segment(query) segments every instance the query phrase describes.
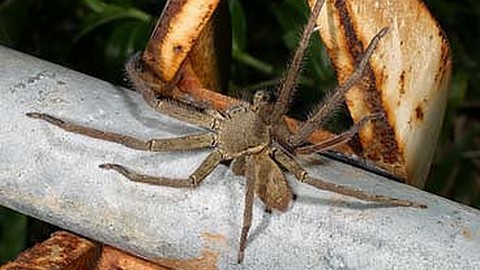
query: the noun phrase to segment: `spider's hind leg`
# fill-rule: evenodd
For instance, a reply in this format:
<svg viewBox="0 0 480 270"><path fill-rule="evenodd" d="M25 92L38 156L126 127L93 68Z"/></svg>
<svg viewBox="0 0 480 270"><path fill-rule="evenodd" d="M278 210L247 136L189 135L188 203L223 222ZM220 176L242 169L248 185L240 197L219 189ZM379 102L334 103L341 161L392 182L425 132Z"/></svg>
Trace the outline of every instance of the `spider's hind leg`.
<svg viewBox="0 0 480 270"><path fill-rule="evenodd" d="M390 197L382 195L378 195L372 194L346 186L323 181L319 179L311 177L309 175L294 158L285 153L279 149L276 149L273 153L273 158L283 166L297 178L300 182L305 183L316 188L329 191L367 201L383 203L390 205L397 206L421 208L427 208L427 206L425 205L410 201Z"/></svg>

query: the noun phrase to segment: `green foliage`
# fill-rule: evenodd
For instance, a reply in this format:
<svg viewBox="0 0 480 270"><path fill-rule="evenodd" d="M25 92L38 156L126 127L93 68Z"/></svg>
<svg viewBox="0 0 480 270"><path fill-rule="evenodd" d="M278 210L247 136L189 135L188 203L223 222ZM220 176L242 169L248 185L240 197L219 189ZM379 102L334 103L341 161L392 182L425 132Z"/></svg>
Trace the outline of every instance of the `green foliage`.
<svg viewBox="0 0 480 270"><path fill-rule="evenodd" d="M11 210L0 206L0 264L2 264L18 255L24 248L26 240L26 216L20 214Z"/></svg>
<svg viewBox="0 0 480 270"><path fill-rule="evenodd" d="M94 37L95 48L100 59L103 59L103 64L99 67L104 70L106 79L118 81L123 75L123 64L127 56L145 47L146 40L151 30L153 22L153 17L131 5L136 1L111 1L114 3L108 3L96 0L82 0L83 4L89 8L91 12L82 18L78 30L73 39L76 44L88 43Z"/></svg>
<svg viewBox="0 0 480 270"><path fill-rule="evenodd" d="M113 1L91 0L28 1L22 0L11 0L0 3L0 43L37 55L44 59L63 64L86 73L112 81L121 82L123 75L123 64L127 56L142 49L145 45L155 21L154 17L161 9L164 4L159 4L155 1L135 1L119 0ZM149 14L142 9L154 10L154 14Z"/></svg>
<svg viewBox="0 0 480 270"><path fill-rule="evenodd" d="M73 68L116 83L124 83L123 64L128 55L144 48L157 17L166 1L146 0L58 0L54 1L8 0L0 2L0 43ZM480 90L480 28L475 24L480 18L480 2L476 0L426 0L427 5L442 25L452 45L454 70L449 101L444 126L432 172L426 189L480 208L480 176L479 153L480 135L479 120L475 113L480 109ZM232 23L232 57L230 86L235 91L253 91L263 87L275 87L300 37L301 26L306 22L306 3L296 0L256 1L228 0ZM330 89L335 85L335 78L327 55L319 39L315 37L312 42L299 89L299 98L295 103L296 115L300 116L322 95L322 91ZM23 245L25 236L20 233L25 231L25 218L0 208L0 225L1 229L0 252L3 260L16 253Z"/></svg>
<svg viewBox="0 0 480 270"><path fill-rule="evenodd" d="M475 0L450 1L440 0L427 0L427 4L444 29L452 47L453 73L448 104L436 158L432 167L431 174L427 182L426 189L437 194L480 208L480 124L478 116L480 109L480 49L480 28L472 22L480 21L480 2Z"/></svg>
<svg viewBox="0 0 480 270"><path fill-rule="evenodd" d="M229 4L232 23L232 57L234 61L232 65L231 92L252 92L261 88L276 88L300 38L302 29L307 20L308 8L304 1L291 0L281 1L248 1L230 0ZM300 79L300 84L298 94L299 98L295 100L292 113L299 118L303 118L315 102L323 95L324 91L332 88L335 84L335 77L327 54L318 36L314 35L312 39L307 57L304 62L303 74Z"/></svg>

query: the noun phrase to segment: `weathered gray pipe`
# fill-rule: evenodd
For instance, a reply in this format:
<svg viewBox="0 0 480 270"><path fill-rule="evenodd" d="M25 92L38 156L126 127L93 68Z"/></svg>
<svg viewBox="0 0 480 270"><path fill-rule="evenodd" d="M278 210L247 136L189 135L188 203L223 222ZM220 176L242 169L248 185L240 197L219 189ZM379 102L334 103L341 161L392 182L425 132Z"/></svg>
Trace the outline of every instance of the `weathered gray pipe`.
<svg viewBox="0 0 480 270"><path fill-rule="evenodd" d="M167 176L185 176L195 168L206 155L207 151L170 153L149 153L132 150L116 144L68 133L44 122L28 118L24 113L34 111L48 113L86 125L145 138L178 136L196 131L196 128L159 114L150 109L136 93L79 73L0 46L0 204L86 236L149 258L165 258L188 259L201 256L205 250L219 254L217 263L218 269L480 269L480 211L459 204L334 161L326 160L321 165L307 166L310 173L323 179L356 187L373 193L408 199L427 204L429 209L398 208L386 207L315 189L291 181L298 198L287 213L266 215L258 201L254 206L254 222L243 265L236 265L236 259L243 212L244 179L233 175L227 167L222 165L196 189L183 190L129 182L115 172L99 169L98 165L107 162L121 163L142 172Z"/></svg>

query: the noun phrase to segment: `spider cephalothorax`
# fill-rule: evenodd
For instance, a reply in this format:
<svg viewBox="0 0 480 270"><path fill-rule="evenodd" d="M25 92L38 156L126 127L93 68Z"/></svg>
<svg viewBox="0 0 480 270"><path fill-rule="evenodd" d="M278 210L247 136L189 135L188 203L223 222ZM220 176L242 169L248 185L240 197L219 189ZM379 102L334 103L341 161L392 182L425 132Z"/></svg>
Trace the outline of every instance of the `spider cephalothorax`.
<svg viewBox="0 0 480 270"><path fill-rule="evenodd" d="M127 63L127 71L137 89L141 92L148 103L157 110L168 115L204 128L205 132L176 138L143 140L127 136L76 125L51 116L47 114L33 113L26 114L33 118L42 119L68 131L122 144L128 147L148 151L166 151L211 148L212 152L207 157L189 177L177 179L145 175L134 172L121 165L108 163L100 165L101 168L114 170L133 181L180 188L196 187L223 161L232 159L232 169L235 174L244 175L247 181L244 210L244 216L239 248L238 261L242 261L248 234L251 224L254 195L260 198L268 210L286 211L293 196L288 185L283 169L292 174L301 182L317 188L331 191L364 200L379 202L399 206L426 207L414 202L366 193L352 188L327 182L311 177L296 160L295 153L312 153L339 144L347 142L364 123L379 116L375 115L367 116L347 131L317 145L303 146L313 131L323 124L332 110L342 102L344 93L359 80L378 42L386 32L385 28L379 31L365 50L363 57L357 64L357 69L345 83L333 91L325 102L299 128L298 132L294 134L289 132L282 118L287 112L292 94L298 75L304 52L315 25L315 20L319 13L323 2L319 0L315 5L291 65L274 100L264 91L259 91L254 95L252 103L243 103L224 112L209 110L200 111L179 103L155 98L147 83L141 80L138 75L140 63L137 55Z"/></svg>

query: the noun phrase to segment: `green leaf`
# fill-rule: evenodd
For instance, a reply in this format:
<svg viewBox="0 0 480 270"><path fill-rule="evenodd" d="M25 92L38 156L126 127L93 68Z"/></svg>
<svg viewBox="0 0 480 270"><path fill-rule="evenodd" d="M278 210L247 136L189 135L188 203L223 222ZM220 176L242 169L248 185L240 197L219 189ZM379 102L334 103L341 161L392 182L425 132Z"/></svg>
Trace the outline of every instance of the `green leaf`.
<svg viewBox="0 0 480 270"><path fill-rule="evenodd" d="M307 22L307 15L308 10L306 4L301 1L292 1L290 0L272 4L272 9L277 20L283 32L283 40L285 44L290 50L294 50L297 46L300 38L303 25Z"/></svg>
<svg viewBox="0 0 480 270"><path fill-rule="evenodd" d="M146 46L151 28L150 30L152 24L141 21L129 20L131 21L125 21L116 25L113 29L107 41L105 49L104 62L107 69L107 75L111 78L118 78L122 76L123 72L123 65L127 57L137 51L142 50Z"/></svg>
<svg viewBox="0 0 480 270"><path fill-rule="evenodd" d="M100 0L82 0L83 4L93 11L93 12L100 13L107 7L107 4Z"/></svg>
<svg viewBox="0 0 480 270"><path fill-rule="evenodd" d="M272 74L274 69L274 67L273 66L254 57L249 54L237 50L232 52L232 57L239 62L265 74Z"/></svg>
<svg viewBox="0 0 480 270"><path fill-rule="evenodd" d="M446 189L452 181L457 184L457 189L466 189L463 193L469 190L469 188L464 188L465 184L468 184L472 179L471 177L465 178L465 171L471 171L471 169L465 169L471 166L463 156L466 151L469 150L474 141L480 134L480 124L477 123L472 126L451 148L447 153L444 153L443 157L434 167L432 173L429 177L429 180L426 185L427 190L438 193ZM454 180L450 179L454 176Z"/></svg>
<svg viewBox="0 0 480 270"><path fill-rule="evenodd" d="M19 213L9 209L0 206L0 264L2 264L9 260L13 259L17 255L25 248L26 241L26 237L27 217Z"/></svg>
<svg viewBox="0 0 480 270"><path fill-rule="evenodd" d="M100 11L93 13L89 15L82 21L80 29L81 29L77 34L74 39L77 41L98 28L117 20L133 19L146 23L150 22L153 18L151 16L138 9L131 7L127 7L110 4L106 4L102 6L99 5L93 8ZM99 2L92 0L87 0L90 2Z"/></svg>
<svg viewBox="0 0 480 270"><path fill-rule="evenodd" d="M245 19L245 14L242 6L239 0L229 0L228 3L231 16L232 32L232 47L233 51L241 51L241 52L245 51L247 40L247 27Z"/></svg>

